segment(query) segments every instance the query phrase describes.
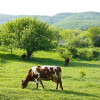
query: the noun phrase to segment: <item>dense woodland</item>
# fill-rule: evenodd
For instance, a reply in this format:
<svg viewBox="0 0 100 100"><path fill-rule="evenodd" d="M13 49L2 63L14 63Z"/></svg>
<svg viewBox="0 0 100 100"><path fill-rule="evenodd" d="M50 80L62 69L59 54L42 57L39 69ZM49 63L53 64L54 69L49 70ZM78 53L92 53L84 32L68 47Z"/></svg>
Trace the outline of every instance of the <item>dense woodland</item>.
<svg viewBox="0 0 100 100"><path fill-rule="evenodd" d="M78 28L79 29L84 30L88 29L88 27L96 26L100 26L100 13L98 12L84 12L82 13L60 13L53 16L41 16L37 15L36 17L41 20L41 21L46 22L51 25L58 27L60 27L66 29L74 29ZM6 22L10 22L8 21L13 20L17 18L24 17L28 17L28 16L29 15L22 15L16 16L8 15L0 14L0 24L4 24ZM36 15L31 15L33 16L29 16L30 17L32 18L32 17Z"/></svg>

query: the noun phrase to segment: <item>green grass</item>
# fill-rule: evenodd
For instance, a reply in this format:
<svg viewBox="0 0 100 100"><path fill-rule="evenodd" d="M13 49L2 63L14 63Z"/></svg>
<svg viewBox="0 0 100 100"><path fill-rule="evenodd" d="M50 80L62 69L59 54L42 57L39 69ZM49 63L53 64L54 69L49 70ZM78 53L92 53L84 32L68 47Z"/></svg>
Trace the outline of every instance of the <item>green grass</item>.
<svg viewBox="0 0 100 100"><path fill-rule="evenodd" d="M23 51L18 49L14 49L13 51L13 55L10 55L10 50L6 50L0 49L0 100L100 100L100 61L82 61L70 60L70 63L68 67L64 67L64 59L60 57L61 56L57 53L53 51L51 52L47 52L43 51L35 52L30 60L31 61L25 61L20 58L21 54L25 52ZM57 91L56 89L56 85L54 82L50 81L43 81L43 83L45 88L44 91L39 83L39 88L38 90L34 89L36 88L36 83L34 82L29 82L27 88L23 89L21 89L21 84L20 80L24 79L27 74L29 69L33 66L37 66L35 65L56 65L61 67L62 69L62 82L64 90L62 91L59 87ZM82 71L86 73L87 74L83 77L80 77L80 71Z"/></svg>

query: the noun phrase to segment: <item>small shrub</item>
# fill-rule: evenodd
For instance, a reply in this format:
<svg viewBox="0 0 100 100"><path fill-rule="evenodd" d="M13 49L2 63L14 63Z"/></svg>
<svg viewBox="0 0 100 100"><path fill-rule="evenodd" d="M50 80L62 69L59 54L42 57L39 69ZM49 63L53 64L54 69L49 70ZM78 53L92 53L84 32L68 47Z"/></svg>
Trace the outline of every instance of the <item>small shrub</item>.
<svg viewBox="0 0 100 100"><path fill-rule="evenodd" d="M58 46L57 51L58 52L60 53L61 57L66 58L68 55L68 57L72 57L71 53L64 47L62 46Z"/></svg>
<svg viewBox="0 0 100 100"><path fill-rule="evenodd" d="M81 69L79 73L81 77L83 77L87 74L82 70Z"/></svg>

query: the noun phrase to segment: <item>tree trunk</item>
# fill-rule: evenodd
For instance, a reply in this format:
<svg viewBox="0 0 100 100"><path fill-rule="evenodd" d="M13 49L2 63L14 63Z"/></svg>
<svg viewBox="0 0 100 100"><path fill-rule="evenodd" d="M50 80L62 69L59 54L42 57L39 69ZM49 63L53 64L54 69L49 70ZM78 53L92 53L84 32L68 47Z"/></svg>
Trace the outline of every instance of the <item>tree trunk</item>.
<svg viewBox="0 0 100 100"><path fill-rule="evenodd" d="M32 54L32 52L31 51L27 51L27 57L29 60Z"/></svg>
<svg viewBox="0 0 100 100"><path fill-rule="evenodd" d="M12 47L11 49L11 55L12 53Z"/></svg>

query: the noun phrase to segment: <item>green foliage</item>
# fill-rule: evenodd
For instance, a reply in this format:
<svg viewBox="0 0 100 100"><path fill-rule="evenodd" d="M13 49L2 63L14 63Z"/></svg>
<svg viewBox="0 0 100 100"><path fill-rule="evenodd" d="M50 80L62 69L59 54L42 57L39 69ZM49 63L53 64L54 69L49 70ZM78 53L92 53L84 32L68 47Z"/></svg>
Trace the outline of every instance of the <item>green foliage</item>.
<svg viewBox="0 0 100 100"><path fill-rule="evenodd" d="M91 27L87 30L90 32L89 37L89 39L90 37L92 41L94 46L96 47L100 47L100 27L98 27L94 26L96 27Z"/></svg>
<svg viewBox="0 0 100 100"><path fill-rule="evenodd" d="M62 37L65 42L67 42L71 40L73 39L71 38L75 38L75 35L73 30L63 30L58 33L62 36Z"/></svg>
<svg viewBox="0 0 100 100"><path fill-rule="evenodd" d="M73 46L63 47L65 46L58 46L57 51L60 53L61 57L66 58L67 57L72 58L76 58L77 56L77 49Z"/></svg>
<svg viewBox="0 0 100 100"><path fill-rule="evenodd" d="M70 54L64 47L59 45L57 48L57 52L60 52L58 53L62 56L60 57L66 58L68 55L68 58Z"/></svg>
<svg viewBox="0 0 100 100"><path fill-rule="evenodd" d="M100 49L98 48L77 48L71 45L70 47L70 45L66 47L62 46L59 46L57 49L58 52L60 53L61 57L66 58L66 57L73 58L79 58L79 59L91 61L92 60L100 60Z"/></svg>
<svg viewBox="0 0 100 100"><path fill-rule="evenodd" d="M73 30L62 30L62 32L61 30L59 34L61 35L63 41L65 42L67 46L73 46L81 48L84 47L88 47L92 46L92 44L91 39L88 38L88 34L91 34L87 31Z"/></svg>
<svg viewBox="0 0 100 100"><path fill-rule="evenodd" d="M59 35L55 34L55 30L53 28L53 30L48 27L50 26L46 24L48 23L44 23L39 20L38 21L35 17L32 19L28 17L29 18L22 17L24 18L17 19L13 21L10 21L10 22L3 25L2 32L2 36L3 44L10 47L11 48L15 47L15 46L19 48L24 49L27 51L27 58L31 58L30 57L32 53L32 52L40 50L49 50L55 47L55 42L52 41L55 39L55 36L57 41L57 36Z"/></svg>
<svg viewBox="0 0 100 100"><path fill-rule="evenodd" d="M99 52L100 53L100 51L97 51L99 50L95 48L92 48L88 49L79 49L78 52L78 57L84 60L90 60L88 61L93 60L97 60L98 59L99 60L98 56L99 57L100 56Z"/></svg>
<svg viewBox="0 0 100 100"><path fill-rule="evenodd" d="M69 51L71 56L73 57L71 58L76 58L77 56L77 51L76 47L72 46L67 46L67 50Z"/></svg>
<svg viewBox="0 0 100 100"><path fill-rule="evenodd" d="M81 49L83 50L79 50L78 54L79 58L83 59L84 60L92 60L93 58L93 52L91 52L87 50Z"/></svg>
<svg viewBox="0 0 100 100"><path fill-rule="evenodd" d="M61 49L62 47L60 49L60 53L63 58L64 56L64 58L68 56L74 58L78 58L86 60L94 60L99 59L99 55L98 51L94 50L90 49L92 50L84 49L85 48L89 47L88 48L92 47L93 49L93 45L96 46L98 45L99 47L100 43L99 39L100 35L99 37L100 33L99 35L100 28L98 27L93 27L89 28L87 31L71 30L63 30L59 32L61 33L58 33L62 36L62 40L66 43L62 45L64 45L63 48L64 50ZM64 47L66 46L67 48ZM79 50L76 49L78 48ZM94 39L94 43L93 41Z"/></svg>

